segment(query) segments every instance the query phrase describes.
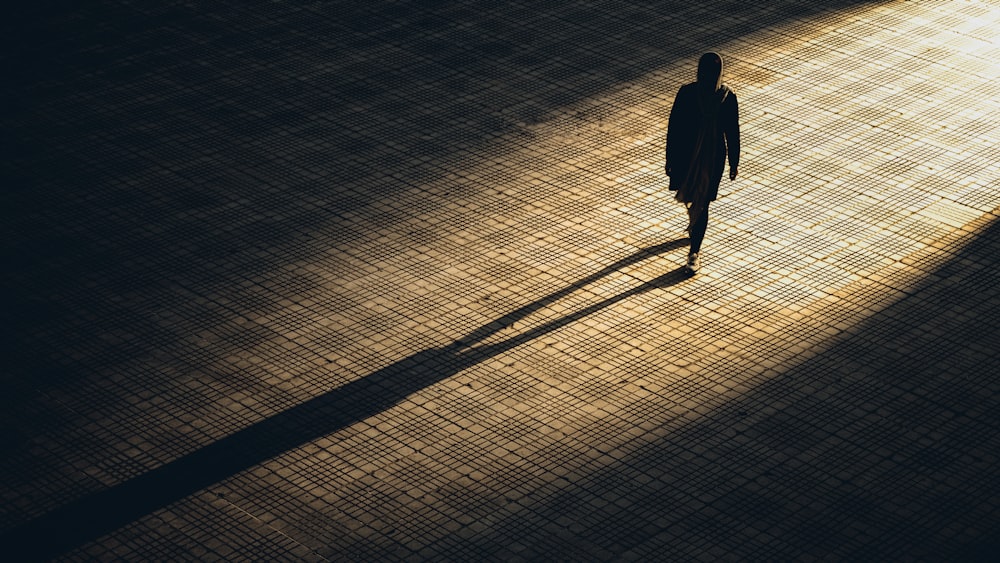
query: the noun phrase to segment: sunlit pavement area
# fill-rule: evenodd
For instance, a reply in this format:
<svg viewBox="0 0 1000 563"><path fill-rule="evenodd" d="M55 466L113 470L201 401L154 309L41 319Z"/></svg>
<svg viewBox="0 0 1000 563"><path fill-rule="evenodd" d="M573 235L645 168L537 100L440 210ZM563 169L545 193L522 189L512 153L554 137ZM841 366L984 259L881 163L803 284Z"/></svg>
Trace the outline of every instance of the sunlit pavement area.
<svg viewBox="0 0 1000 563"><path fill-rule="evenodd" d="M4 560L507 560L990 560L1000 555L1000 410L1000 283L1000 4L986 0L911 1L371 2L117 2L24 7L4 20L2 132L4 339L0 527ZM713 206L700 274L684 276L686 214L665 189L663 142L672 97L708 49L720 52L741 107L743 146L740 174Z"/></svg>

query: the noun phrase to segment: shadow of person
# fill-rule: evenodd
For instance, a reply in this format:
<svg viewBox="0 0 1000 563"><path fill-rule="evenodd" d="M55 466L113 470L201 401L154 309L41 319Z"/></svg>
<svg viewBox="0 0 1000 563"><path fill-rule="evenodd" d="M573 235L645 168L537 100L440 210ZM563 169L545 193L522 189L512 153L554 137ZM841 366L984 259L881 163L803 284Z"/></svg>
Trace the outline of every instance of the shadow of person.
<svg viewBox="0 0 1000 563"><path fill-rule="evenodd" d="M394 406L413 394L481 362L582 319L600 310L640 294L679 283L689 278L682 267L621 293L496 343L481 345L484 340L516 322L585 286L633 264L684 246L688 239L681 239L640 250L560 290L543 297L475 330L450 345L420 351L379 370L284 411L123 483L71 502L46 514L3 533L4 552L17 554L17 560L42 560L49 559L110 532L150 513L294 448L368 418Z"/></svg>
<svg viewBox="0 0 1000 563"><path fill-rule="evenodd" d="M676 240L644 248L615 262L596 272L561 289L507 314L498 319L479 328L460 339L458 343L470 346L483 340L533 313L542 309L590 284L624 268L656 256L690 245L690 238L682 238ZM682 268L656 279L660 285L648 286L651 282L638 287L648 290L654 287L664 287L683 281ZM604 303L599 309L613 303ZM573 320L583 318L574 316ZM634 294L628 293L624 298ZM678 275L682 276L674 280Z"/></svg>
<svg viewBox="0 0 1000 563"><path fill-rule="evenodd" d="M675 285L691 277L685 267L679 267L674 270L619 294L559 318L515 336L506 339L501 342L481 347L472 348L468 351L456 355L457 358L463 358L474 353L475 359L470 361L462 362L464 369L479 362L503 353L532 340L576 322L600 310L630 298L654 289L660 289Z"/></svg>

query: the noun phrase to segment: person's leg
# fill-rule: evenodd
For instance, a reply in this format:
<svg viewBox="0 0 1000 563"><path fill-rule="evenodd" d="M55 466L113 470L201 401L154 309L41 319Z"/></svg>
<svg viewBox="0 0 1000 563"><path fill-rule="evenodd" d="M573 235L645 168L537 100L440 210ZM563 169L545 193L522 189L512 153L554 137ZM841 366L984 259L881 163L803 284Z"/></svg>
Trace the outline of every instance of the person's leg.
<svg viewBox="0 0 1000 563"><path fill-rule="evenodd" d="M708 206L706 205L699 216L695 218L691 225L689 230L691 239L691 244L686 269L689 274L695 274L700 268L700 257L699 255L704 237L707 230L708 216Z"/></svg>
<svg viewBox="0 0 1000 563"><path fill-rule="evenodd" d="M691 244L690 247L690 253L695 254L700 252L703 240L707 231L708 217L708 206L707 203L700 215L692 224L690 231Z"/></svg>

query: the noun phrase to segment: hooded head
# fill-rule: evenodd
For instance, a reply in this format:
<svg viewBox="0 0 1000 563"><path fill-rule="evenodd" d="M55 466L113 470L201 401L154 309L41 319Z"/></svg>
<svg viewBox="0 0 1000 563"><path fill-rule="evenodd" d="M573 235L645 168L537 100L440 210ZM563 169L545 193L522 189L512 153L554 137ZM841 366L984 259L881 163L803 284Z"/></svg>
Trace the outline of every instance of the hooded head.
<svg viewBox="0 0 1000 563"><path fill-rule="evenodd" d="M709 52L702 55L699 61L697 73L697 83L703 88L713 93L719 90L722 84L722 76L723 62L721 56L714 52Z"/></svg>

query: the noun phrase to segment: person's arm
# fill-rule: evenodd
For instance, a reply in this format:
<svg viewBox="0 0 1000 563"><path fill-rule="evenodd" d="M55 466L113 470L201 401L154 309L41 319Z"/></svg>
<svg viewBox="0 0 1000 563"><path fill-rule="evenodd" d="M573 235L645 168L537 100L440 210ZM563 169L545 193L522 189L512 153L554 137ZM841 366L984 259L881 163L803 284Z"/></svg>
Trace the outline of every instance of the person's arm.
<svg viewBox="0 0 1000 563"><path fill-rule="evenodd" d="M730 93L732 108L732 113L726 127L725 132L728 151L727 149L730 170L729 175L731 181L737 177L740 158L741 145L740 140L739 110L738 103L735 93Z"/></svg>
<svg viewBox="0 0 1000 563"><path fill-rule="evenodd" d="M665 172L667 176L671 176L670 153L670 149L671 131L675 129L680 118L678 112L678 108L681 97L681 91L679 90L674 99L668 120L665 148Z"/></svg>

